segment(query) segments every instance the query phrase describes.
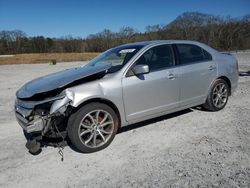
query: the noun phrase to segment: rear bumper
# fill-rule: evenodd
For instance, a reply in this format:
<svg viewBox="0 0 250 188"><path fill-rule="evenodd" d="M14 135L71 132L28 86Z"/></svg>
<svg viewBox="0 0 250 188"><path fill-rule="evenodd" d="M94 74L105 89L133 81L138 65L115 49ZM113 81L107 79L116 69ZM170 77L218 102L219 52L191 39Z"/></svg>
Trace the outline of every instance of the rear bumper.
<svg viewBox="0 0 250 188"><path fill-rule="evenodd" d="M239 76L237 71L234 75L233 73L233 75L230 79L231 83L231 94L233 94L236 90L238 86Z"/></svg>
<svg viewBox="0 0 250 188"><path fill-rule="evenodd" d="M238 82L237 82L233 84L232 83L231 90L231 94L233 94L236 90L238 86Z"/></svg>

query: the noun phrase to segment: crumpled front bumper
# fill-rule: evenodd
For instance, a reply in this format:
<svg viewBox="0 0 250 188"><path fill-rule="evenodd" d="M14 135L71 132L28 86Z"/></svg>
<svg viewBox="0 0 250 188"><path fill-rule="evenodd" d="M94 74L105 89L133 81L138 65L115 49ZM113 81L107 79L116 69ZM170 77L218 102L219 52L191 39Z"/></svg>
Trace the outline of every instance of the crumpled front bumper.
<svg viewBox="0 0 250 188"><path fill-rule="evenodd" d="M67 133L66 132L65 124L61 123L67 118L68 113L71 108L68 108L72 100L73 95L70 91L66 91L64 95L51 98L40 101L30 101L22 100L17 98L15 102L15 115L17 120L19 124L22 128L27 141L26 146L30 153L35 154L41 151L41 148L45 145L53 144L51 138L55 139L54 141L58 146L58 142L64 142L66 135L63 135L63 132ZM56 138L59 136L60 140Z"/></svg>
<svg viewBox="0 0 250 188"><path fill-rule="evenodd" d="M71 101L71 97L70 94L72 94L68 91L66 91L66 95L52 98L41 101L31 102L33 101L25 101L17 99L16 98L15 107L15 112L16 118L21 127L23 128L25 132L29 133L38 132L42 132L50 123L50 119L57 114L63 114L66 110L68 105ZM35 115L33 114L35 110L37 105L45 104L46 103L50 103L50 107L49 112L48 114L40 115Z"/></svg>
<svg viewBox="0 0 250 188"><path fill-rule="evenodd" d="M46 120L43 118L38 118L30 122L19 114L19 113L16 112L16 118L20 126L22 127L25 132L29 133L36 132L40 132L44 129Z"/></svg>
<svg viewBox="0 0 250 188"><path fill-rule="evenodd" d="M16 103L15 108L15 113L17 121L21 127L22 127L24 131L28 133L35 132L39 132L43 130L45 126L46 121L45 117L40 117L35 119L31 121L28 120L30 115L31 115L32 111L32 109L27 109L17 105Z"/></svg>

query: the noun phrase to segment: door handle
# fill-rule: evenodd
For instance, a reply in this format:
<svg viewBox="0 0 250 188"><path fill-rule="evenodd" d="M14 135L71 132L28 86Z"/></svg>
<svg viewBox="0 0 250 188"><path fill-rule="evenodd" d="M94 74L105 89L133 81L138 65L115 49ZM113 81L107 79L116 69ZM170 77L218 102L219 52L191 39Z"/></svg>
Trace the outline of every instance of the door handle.
<svg viewBox="0 0 250 188"><path fill-rule="evenodd" d="M173 80L177 77L173 74L171 72L167 77L169 78L167 79Z"/></svg>
<svg viewBox="0 0 250 188"><path fill-rule="evenodd" d="M212 66L212 65L207 68L212 71L215 70L215 66Z"/></svg>

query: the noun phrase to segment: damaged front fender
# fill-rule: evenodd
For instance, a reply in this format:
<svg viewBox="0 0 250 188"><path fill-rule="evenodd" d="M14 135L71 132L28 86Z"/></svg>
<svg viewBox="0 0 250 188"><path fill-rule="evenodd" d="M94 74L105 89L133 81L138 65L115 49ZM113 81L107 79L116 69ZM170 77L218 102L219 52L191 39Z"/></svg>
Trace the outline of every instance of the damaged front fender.
<svg viewBox="0 0 250 188"><path fill-rule="evenodd" d="M66 93L65 97L59 100L56 100L52 105L50 109L50 112L48 113L53 114L56 112L60 112L62 115L66 110L68 105L72 102L74 98L74 94L71 90L67 89L66 88L65 95Z"/></svg>

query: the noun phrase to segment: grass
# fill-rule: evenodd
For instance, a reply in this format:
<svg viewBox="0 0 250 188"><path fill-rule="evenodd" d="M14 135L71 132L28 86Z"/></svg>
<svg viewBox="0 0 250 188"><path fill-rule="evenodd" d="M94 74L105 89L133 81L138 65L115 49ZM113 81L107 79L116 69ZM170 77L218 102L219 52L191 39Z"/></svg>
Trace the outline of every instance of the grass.
<svg viewBox="0 0 250 188"><path fill-rule="evenodd" d="M0 65L13 64L27 64L46 63L52 63L55 59L57 63L58 62L62 62L79 61L87 61L95 57L100 53L36 53L32 54L18 54L11 57L11 56L4 57L4 56L0 57Z"/></svg>

